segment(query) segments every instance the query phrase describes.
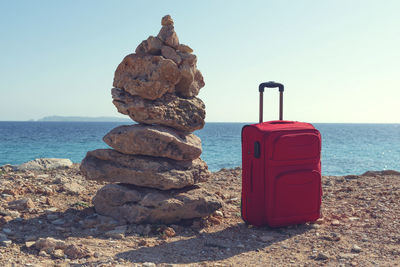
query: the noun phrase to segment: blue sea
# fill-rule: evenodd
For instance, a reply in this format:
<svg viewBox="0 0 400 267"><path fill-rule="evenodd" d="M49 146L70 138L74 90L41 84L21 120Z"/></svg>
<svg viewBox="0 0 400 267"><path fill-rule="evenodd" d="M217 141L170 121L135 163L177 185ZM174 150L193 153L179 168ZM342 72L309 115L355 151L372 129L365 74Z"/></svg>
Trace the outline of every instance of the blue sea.
<svg viewBox="0 0 400 267"><path fill-rule="evenodd" d="M68 158L75 162L80 162L84 157L87 151L108 146L101 139L106 133L115 127L121 125L121 122L0 122L0 165L9 164L16 165L37 158L45 157ZM322 175L334 175L361 174L369 170L382 170L389 169L400 170L400 124L323 124L317 123L313 125L322 133ZM211 171L216 171L222 168L229 168L241 166L241 129L245 123L207 123L203 129L195 132L202 140L203 148L202 159L206 161Z"/></svg>

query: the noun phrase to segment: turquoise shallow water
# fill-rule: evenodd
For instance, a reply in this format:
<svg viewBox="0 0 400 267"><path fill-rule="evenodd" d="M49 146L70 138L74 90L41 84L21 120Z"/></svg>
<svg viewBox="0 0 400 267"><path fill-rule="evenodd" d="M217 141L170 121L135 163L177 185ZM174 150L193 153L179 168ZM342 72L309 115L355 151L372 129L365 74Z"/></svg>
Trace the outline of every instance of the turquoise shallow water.
<svg viewBox="0 0 400 267"><path fill-rule="evenodd" d="M119 122L0 122L0 165L8 164L19 164L36 158L45 157L68 158L75 162L80 162L88 150L108 147L101 139L110 129L122 124ZM320 124L316 123L315 127L320 130L322 137L322 169L323 175L333 175L360 174L368 170L380 170L389 169L400 170L400 124ZM203 149L202 157L207 163L211 171L239 166L241 165L241 143L240 136L243 123L207 123L203 129L195 132L202 139Z"/></svg>

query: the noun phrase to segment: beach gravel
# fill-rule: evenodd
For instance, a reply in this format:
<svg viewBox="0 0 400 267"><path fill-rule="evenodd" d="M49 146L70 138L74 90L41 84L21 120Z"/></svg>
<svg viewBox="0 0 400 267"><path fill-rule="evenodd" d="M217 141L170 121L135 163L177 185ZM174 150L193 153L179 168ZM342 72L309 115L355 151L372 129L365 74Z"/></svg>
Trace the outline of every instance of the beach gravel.
<svg viewBox="0 0 400 267"><path fill-rule="evenodd" d="M222 203L221 211L201 219L187 220L169 225L159 224L124 224L106 216L96 213L91 202L96 193L105 183L84 179L77 163L67 169L23 171L6 168L0 172L0 236L4 243L0 248L0 263L4 266L141 266L145 263L154 266L361 266L398 266L400 259L400 173L392 171L369 172L364 175L340 176L323 176L322 219L313 224L309 223L280 228L254 227L245 224L240 217L241 169L225 169L212 173L208 182L201 187ZM35 205L32 209L13 210L8 206L8 202L30 198ZM86 189L72 195L63 189L63 182L76 182ZM64 220L61 225L51 223L55 218ZM331 224L337 220L339 224Z"/></svg>

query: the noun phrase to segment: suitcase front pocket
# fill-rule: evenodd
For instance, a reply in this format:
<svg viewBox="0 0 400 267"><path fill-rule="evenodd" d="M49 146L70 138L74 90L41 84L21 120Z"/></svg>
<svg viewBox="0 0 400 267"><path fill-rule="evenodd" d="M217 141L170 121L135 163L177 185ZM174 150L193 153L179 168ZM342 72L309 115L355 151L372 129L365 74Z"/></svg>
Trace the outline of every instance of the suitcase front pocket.
<svg viewBox="0 0 400 267"><path fill-rule="evenodd" d="M285 134L278 137L275 141L273 147L272 160L282 161L293 160L300 160L318 158L320 153L320 139L318 135L314 133L298 133L294 134Z"/></svg>
<svg viewBox="0 0 400 267"><path fill-rule="evenodd" d="M307 216L315 213L319 213L320 203L320 192L321 177L320 173L316 171L303 170L301 171L294 171L282 174L276 177L274 183L274 192L273 215L274 218L292 217Z"/></svg>

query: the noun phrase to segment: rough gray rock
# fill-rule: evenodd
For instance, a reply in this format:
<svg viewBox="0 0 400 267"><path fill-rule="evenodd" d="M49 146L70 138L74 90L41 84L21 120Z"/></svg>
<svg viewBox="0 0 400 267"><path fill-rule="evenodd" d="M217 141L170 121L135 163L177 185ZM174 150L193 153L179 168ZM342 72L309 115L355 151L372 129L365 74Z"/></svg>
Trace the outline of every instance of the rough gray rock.
<svg viewBox="0 0 400 267"><path fill-rule="evenodd" d="M186 53L192 53L193 51L193 49L187 45L183 44L179 44L178 48L177 49L178 51Z"/></svg>
<svg viewBox="0 0 400 267"><path fill-rule="evenodd" d="M22 164L17 166L17 170L23 171L26 170L46 170L60 168L68 168L72 166L73 165L72 161L68 159L52 158L39 158Z"/></svg>
<svg viewBox="0 0 400 267"><path fill-rule="evenodd" d="M110 216L122 222L137 223L175 223L185 219L191 219L206 216L211 214L222 206L220 201L205 190L200 188L194 188L178 190L164 191L160 191L155 189L139 188L134 186L126 185L109 184L101 188L93 199L93 202L96 212L100 214Z"/></svg>
<svg viewBox="0 0 400 267"><path fill-rule="evenodd" d="M192 97L198 95L201 88L205 86L204 80L202 74L197 68L197 58L195 55L187 53L178 52L177 55L181 58L182 62L179 67L180 74L181 76L180 81L176 84L175 89L176 93L183 97Z"/></svg>
<svg viewBox="0 0 400 267"><path fill-rule="evenodd" d="M126 56L116 69L114 79L113 86L124 90L132 95L137 95L143 98L153 100L159 98L167 92L175 92L175 85L180 81L180 72L177 65L173 60L165 58L161 56L131 54Z"/></svg>
<svg viewBox="0 0 400 267"><path fill-rule="evenodd" d="M80 168L82 172L88 179L102 181L131 184L165 190L177 188L181 188L192 185L197 183L206 181L210 175L207 164L199 158L192 161L177 161L169 159L134 155L126 155L111 149L98 149L93 151L89 151L83 160Z"/></svg>
<svg viewBox="0 0 400 267"><path fill-rule="evenodd" d="M86 189L81 185L74 181L66 183L63 185L63 189L67 192L71 194L76 194L78 195Z"/></svg>
<svg viewBox="0 0 400 267"><path fill-rule="evenodd" d="M179 46L179 40L177 35L175 31L174 30L174 26L171 24L163 26L162 27L157 37L161 40L167 45L175 49L177 49Z"/></svg>
<svg viewBox="0 0 400 267"><path fill-rule="evenodd" d="M169 46L162 46L161 51L162 56L166 58L166 59L170 59L172 60L178 65L180 64L182 60L181 58L174 49Z"/></svg>
<svg viewBox="0 0 400 267"><path fill-rule="evenodd" d="M143 155L158 157L164 157L176 160L192 160L198 158L202 151L200 138L192 134L184 132L180 132L168 127L136 124L138 125L126 125L117 127L112 130L103 137L103 141L116 150L124 154Z"/></svg>
<svg viewBox="0 0 400 267"><path fill-rule="evenodd" d="M136 49L135 51L137 54L146 55L144 54L157 55L161 55L161 48L163 45L162 41L158 38L153 36L149 36L147 40L142 41Z"/></svg>
<svg viewBox="0 0 400 267"><path fill-rule="evenodd" d="M30 198L22 198L24 199L20 199L8 202L8 208L11 209L22 211L36 208L33 202Z"/></svg>
<svg viewBox="0 0 400 267"><path fill-rule="evenodd" d="M152 101L137 96L133 96L121 89L117 88L113 88L112 91L113 103L117 108L120 113L130 116L132 120L140 123L149 124L157 124L171 127L178 130L190 132L203 128L205 123L205 104L198 98L194 97L187 99L178 97L174 94L167 93L160 98Z"/></svg>
<svg viewBox="0 0 400 267"><path fill-rule="evenodd" d="M173 25L174 23L174 22L170 15L166 15L162 18L161 23L161 25L164 26L169 25Z"/></svg>
<svg viewBox="0 0 400 267"><path fill-rule="evenodd" d="M50 253L56 249L64 249L66 248L66 244L65 241L52 238L53 237L49 237L45 238L39 238L35 243L36 250L37 249L41 251L43 250L47 252L48 253Z"/></svg>

